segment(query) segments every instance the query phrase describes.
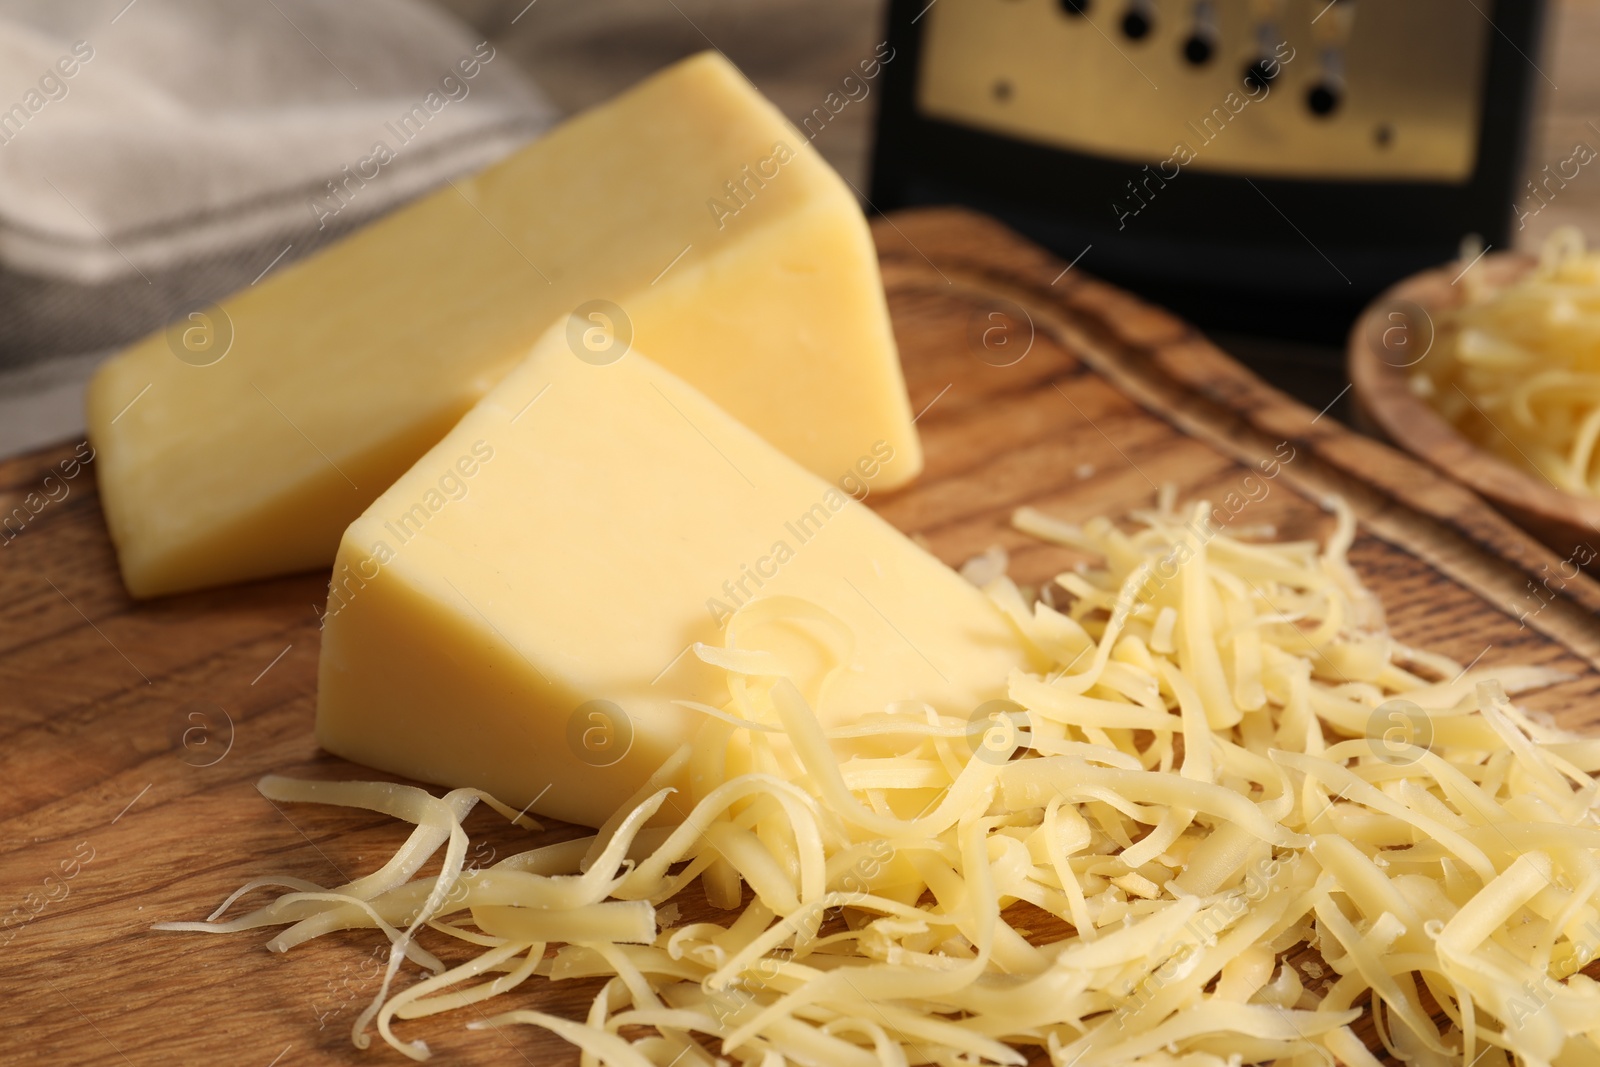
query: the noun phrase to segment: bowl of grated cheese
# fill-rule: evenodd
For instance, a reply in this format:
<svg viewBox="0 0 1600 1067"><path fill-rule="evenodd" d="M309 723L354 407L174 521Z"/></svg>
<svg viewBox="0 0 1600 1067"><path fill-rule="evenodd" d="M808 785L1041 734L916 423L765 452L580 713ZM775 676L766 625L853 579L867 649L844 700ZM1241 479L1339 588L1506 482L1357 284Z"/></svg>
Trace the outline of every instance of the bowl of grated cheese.
<svg viewBox="0 0 1600 1067"><path fill-rule="evenodd" d="M1362 315L1350 334L1348 366L1358 408L1384 436L1475 491L1576 566L1595 567L1600 546L1600 252L1587 250L1581 233L1566 227L1549 236L1538 255L1488 252L1466 243L1458 261L1408 278L1384 293Z"/></svg>

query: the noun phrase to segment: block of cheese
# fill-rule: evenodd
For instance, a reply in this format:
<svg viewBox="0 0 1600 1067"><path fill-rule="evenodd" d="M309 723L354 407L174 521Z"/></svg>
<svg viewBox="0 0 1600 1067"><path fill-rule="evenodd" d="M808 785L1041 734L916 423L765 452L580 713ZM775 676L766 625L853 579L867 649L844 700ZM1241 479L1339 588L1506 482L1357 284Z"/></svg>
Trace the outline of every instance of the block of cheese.
<svg viewBox="0 0 1600 1067"><path fill-rule="evenodd" d="M880 475L885 487L908 482L921 463L867 225L850 190L802 136L719 55L709 52L668 69L471 179L462 179L119 354L99 370L88 391L88 418L104 507L127 587L136 596L151 596L328 565L344 528L502 377L552 322L578 311L585 317L573 337L598 363L637 343L813 472L835 479L877 440L892 441L896 457Z"/></svg>
<svg viewBox="0 0 1600 1067"><path fill-rule="evenodd" d="M441 785L480 787L519 807L593 826L605 820L706 717L673 701L727 705L727 676L688 647L696 642L721 646L728 614L750 604L813 604L843 623L854 637L848 665L822 690L818 713L825 722L841 722L901 701L922 702L966 718L983 702L1005 696L1009 671L1026 663L1008 623L983 594L853 498L893 464L897 445L871 442L836 484L807 472L687 384L636 352L604 367L575 358L559 328L348 528L341 542L325 619L319 672L317 738L327 750L360 763ZM828 659L826 635L803 619L771 622L738 644L776 652L804 677L817 679ZM915 704L899 709L922 722Z"/></svg>

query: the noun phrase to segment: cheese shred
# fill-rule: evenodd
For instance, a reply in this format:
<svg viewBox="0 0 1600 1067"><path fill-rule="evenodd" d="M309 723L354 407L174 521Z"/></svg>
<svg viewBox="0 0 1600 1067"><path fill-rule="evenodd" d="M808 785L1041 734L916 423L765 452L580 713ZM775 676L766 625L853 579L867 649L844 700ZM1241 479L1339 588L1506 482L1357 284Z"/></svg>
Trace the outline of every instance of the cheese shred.
<svg viewBox="0 0 1600 1067"><path fill-rule="evenodd" d="M988 594L1053 670L1001 680L1016 710L970 724L967 709L863 709L854 725L825 731L778 657L737 647L744 618L730 620L724 646L695 653L728 673L731 700L706 712L696 745L682 748L598 834L467 867L466 817L483 800L511 820L517 813L474 790L263 779L268 798L378 810L415 825L405 845L376 872L335 888L286 877L252 880L203 922L163 923L158 929L217 932L279 928L267 947L280 952L336 930L371 929L390 945L379 989L351 1027L359 1048L378 1036L412 1060L429 1057L425 1043L402 1036L406 1021L470 1006L470 1028L540 1027L577 1047L585 1067L712 1067L723 1062L859 1067L1050 1063L1063 1067L1378 1064L1386 1055L1426 1065L1515 1064L1552 1067L1600 1062L1600 985L1584 973L1600 954L1600 826L1595 819L1600 746L1526 714L1507 695L1564 679L1546 668L1470 668L1396 642L1346 559L1356 526L1340 500L1330 542L1252 542L1213 532L1167 490L1126 528L1098 518L1077 526L1024 508L1016 527L1101 561L1061 576L1036 603L994 566L976 569ZM602 981L582 1020L517 1006L519 987L583 979ZM718 768L667 809L690 812L675 826L649 826L689 766ZM726 922L683 922L676 898L692 891L733 912ZM239 899L266 887L287 891L254 911L227 919ZM779 618L810 606L756 601L746 609ZM830 634L837 663L848 663L849 633Z"/></svg>

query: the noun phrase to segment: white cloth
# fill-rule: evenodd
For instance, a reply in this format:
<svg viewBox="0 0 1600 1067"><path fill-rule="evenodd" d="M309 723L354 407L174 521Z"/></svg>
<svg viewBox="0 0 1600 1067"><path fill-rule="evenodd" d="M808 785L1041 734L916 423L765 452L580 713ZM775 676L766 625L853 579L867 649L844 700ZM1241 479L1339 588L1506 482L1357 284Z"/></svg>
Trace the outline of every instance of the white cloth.
<svg viewBox="0 0 1600 1067"><path fill-rule="evenodd" d="M174 308L197 299L216 299L406 199L502 156L552 123L555 112L503 52L423 0L11 0L0 4L0 366L122 343L162 324Z"/></svg>

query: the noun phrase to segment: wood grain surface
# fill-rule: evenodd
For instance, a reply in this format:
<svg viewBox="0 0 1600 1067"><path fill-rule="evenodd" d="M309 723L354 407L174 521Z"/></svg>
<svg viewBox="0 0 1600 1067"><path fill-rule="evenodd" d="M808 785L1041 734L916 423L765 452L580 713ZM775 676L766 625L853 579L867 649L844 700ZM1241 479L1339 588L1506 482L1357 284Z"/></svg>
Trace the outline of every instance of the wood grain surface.
<svg viewBox="0 0 1600 1067"><path fill-rule="evenodd" d="M350 1046L349 1025L376 988L373 935L335 935L279 956L266 952L262 933L218 937L150 932L153 921L201 918L247 878L282 873L329 884L375 868L404 837L404 827L380 816L269 802L253 786L267 772L328 779L384 777L318 752L312 737L318 615L327 576L317 573L135 605L122 593L88 467L9 540L0 534L0 1002L6 1007L4 1062L273 1065L405 1062L380 1043L363 1054ZM1534 597L1527 574L1558 559L1455 484L1265 387L1179 322L1058 262L980 217L948 210L901 214L875 225L894 321L927 454L927 474L912 488L868 502L954 565L996 543L1008 547L1019 581L1041 583L1075 560L1069 551L1032 542L1009 528L1009 513L1026 503L1072 520L1145 506L1163 481L1216 503L1243 500L1229 527L1272 525L1283 535L1322 534L1331 523L1318 501L1331 491L1347 495L1363 520L1352 561L1385 602L1398 637L1472 662L1558 664L1574 678L1526 700L1572 726L1593 727L1600 704L1600 586L1582 576ZM472 1010L399 1026L403 1036L424 1038L444 1062L465 1064L576 1063L576 1052L542 1030L466 1031ZM0 464L0 512L37 491L77 443ZM565 826L530 835L480 811L469 828L484 835L476 860L583 833ZM594 985L535 980L501 1002L580 1017ZM1276 478L1261 478L1258 459L1282 459ZM706 911L690 898L685 916Z"/></svg>

